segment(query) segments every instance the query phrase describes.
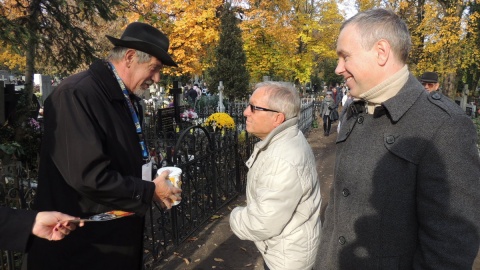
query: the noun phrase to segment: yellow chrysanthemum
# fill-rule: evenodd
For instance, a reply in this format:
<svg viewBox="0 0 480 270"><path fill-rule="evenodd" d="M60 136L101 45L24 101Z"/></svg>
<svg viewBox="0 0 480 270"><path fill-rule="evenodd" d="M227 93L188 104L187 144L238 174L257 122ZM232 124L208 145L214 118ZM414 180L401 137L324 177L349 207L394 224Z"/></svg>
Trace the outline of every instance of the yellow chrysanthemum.
<svg viewBox="0 0 480 270"><path fill-rule="evenodd" d="M205 122L204 126L214 126L220 130L223 128L230 129L234 129L235 125L234 121L232 117L226 113L213 113L215 114L210 115Z"/></svg>

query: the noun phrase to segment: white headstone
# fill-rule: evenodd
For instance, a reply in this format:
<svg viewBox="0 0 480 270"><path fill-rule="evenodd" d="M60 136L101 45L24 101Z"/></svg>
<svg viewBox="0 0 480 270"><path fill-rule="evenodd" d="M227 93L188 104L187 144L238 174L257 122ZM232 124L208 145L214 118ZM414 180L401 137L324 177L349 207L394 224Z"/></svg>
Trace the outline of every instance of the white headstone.
<svg viewBox="0 0 480 270"><path fill-rule="evenodd" d="M43 103L46 99L48 96L53 90L51 79L51 77L47 75L38 74L34 74L34 87L38 85L40 88L40 92L42 95L41 101L43 105Z"/></svg>
<svg viewBox="0 0 480 270"><path fill-rule="evenodd" d="M49 95L53 90L53 89L50 76L43 75L41 76L40 91L42 95L42 104Z"/></svg>
<svg viewBox="0 0 480 270"><path fill-rule="evenodd" d="M224 91L223 81L220 81L219 84L218 88L219 92L219 99L217 108L218 112L225 112L225 108L223 104L223 89Z"/></svg>
<svg viewBox="0 0 480 270"><path fill-rule="evenodd" d="M465 83L464 88L462 92L462 95L460 99L460 106L464 112L466 109L467 100L469 91L468 88L468 84L466 84Z"/></svg>

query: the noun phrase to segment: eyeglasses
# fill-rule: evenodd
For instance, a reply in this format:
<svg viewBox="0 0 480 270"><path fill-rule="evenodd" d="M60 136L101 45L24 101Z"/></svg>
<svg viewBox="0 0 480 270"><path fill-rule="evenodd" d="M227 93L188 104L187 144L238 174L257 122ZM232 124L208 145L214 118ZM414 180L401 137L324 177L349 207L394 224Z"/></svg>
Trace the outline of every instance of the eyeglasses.
<svg viewBox="0 0 480 270"><path fill-rule="evenodd" d="M259 111L266 111L279 113L278 111L265 108L257 106L250 104L249 103L250 108L253 114L256 110Z"/></svg>
<svg viewBox="0 0 480 270"><path fill-rule="evenodd" d="M430 83L424 82L422 82L422 84L423 86L434 87L434 85L437 83L428 82Z"/></svg>

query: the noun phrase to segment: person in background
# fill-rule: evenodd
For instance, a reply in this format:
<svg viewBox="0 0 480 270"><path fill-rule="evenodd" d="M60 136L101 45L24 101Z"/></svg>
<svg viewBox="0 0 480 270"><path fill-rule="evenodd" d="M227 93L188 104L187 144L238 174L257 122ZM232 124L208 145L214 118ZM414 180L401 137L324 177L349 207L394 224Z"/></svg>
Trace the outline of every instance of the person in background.
<svg viewBox="0 0 480 270"><path fill-rule="evenodd" d="M477 136L475 127L460 107L440 93L427 93L415 76L408 71L407 60L411 46L411 40L407 25L393 11L385 9L372 9L355 15L342 24L337 42L338 63L335 72L343 77L355 100L348 108L336 141L336 161L331 195L327 206L318 253L316 269L471 269L480 245L480 158L476 144Z"/></svg>
<svg viewBox="0 0 480 270"><path fill-rule="evenodd" d="M83 226L85 222L71 222L71 220L79 219L59 212L38 212L30 210L23 210L13 209L6 207L0 207L0 249L22 252L26 251L28 242L32 235L41 238L51 241L57 241L62 239L66 236L78 226Z"/></svg>
<svg viewBox="0 0 480 270"><path fill-rule="evenodd" d="M189 99L188 98L191 107L194 107L198 97L198 93L195 89L194 87L190 88L189 87L188 93L188 97Z"/></svg>
<svg viewBox="0 0 480 270"><path fill-rule="evenodd" d="M202 90L200 89L198 84L194 84L193 88L197 93L197 100L199 100L201 98L202 94Z"/></svg>
<svg viewBox="0 0 480 270"><path fill-rule="evenodd" d="M332 97L335 101L337 105L337 107L341 105L341 101L342 101L344 95L343 91L343 87L337 83L336 86L337 87L332 88L333 93Z"/></svg>
<svg viewBox="0 0 480 270"><path fill-rule="evenodd" d="M299 269L311 269L314 264L316 252L318 248L321 223L320 218L320 212L321 196L314 155L302 132L297 128L298 116L300 109L300 99L296 90L292 85L276 82L264 82L256 85L256 89L250 98L250 102L244 112L246 118L246 130L261 140L256 144L252 154L246 163L249 169L247 177L247 207L237 207L230 213L230 225L232 230L240 239L253 241L264 258L264 269L286 270Z"/></svg>
<svg viewBox="0 0 480 270"><path fill-rule="evenodd" d="M338 119L338 113L337 109L338 107L335 101L332 97L332 92L328 91L320 106L320 113L322 117L323 121L324 136L329 136L331 128L332 122Z"/></svg>
<svg viewBox="0 0 480 270"><path fill-rule="evenodd" d="M41 151L37 193L34 203L35 209L41 211L58 211L81 217L86 217L114 210L132 212L136 214L110 221L94 222L62 241L52 242L37 238L32 239L29 251L26 255L24 269L41 269L143 269L144 214L151 208L152 200L161 203L167 209L172 206L173 201L180 200L180 189L175 188L168 179L168 170L152 180L142 181L142 165L150 158L142 132L141 108L138 96L159 80L163 66L177 66L168 54L169 40L161 31L145 23L135 22L128 25L120 39L107 36L114 46L106 60L95 61L88 70L68 77L51 93L45 102L44 119L44 134Z"/></svg>
<svg viewBox="0 0 480 270"><path fill-rule="evenodd" d="M421 77L420 80L421 83L424 87L427 92L439 91L440 83L439 85L438 78L438 74L434 72L424 72Z"/></svg>

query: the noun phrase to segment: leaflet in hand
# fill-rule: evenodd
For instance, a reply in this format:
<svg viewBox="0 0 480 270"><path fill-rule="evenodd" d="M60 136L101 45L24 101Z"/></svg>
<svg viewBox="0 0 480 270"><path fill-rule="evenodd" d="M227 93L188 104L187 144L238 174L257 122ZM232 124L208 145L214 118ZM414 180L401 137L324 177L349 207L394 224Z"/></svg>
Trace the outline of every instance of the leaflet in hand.
<svg viewBox="0 0 480 270"><path fill-rule="evenodd" d="M110 211L94 215L85 219L79 219L71 220L68 222L80 223L78 222L84 221L82 222L102 221L106 221L120 218L132 215L135 213L118 210L112 210L114 211Z"/></svg>

